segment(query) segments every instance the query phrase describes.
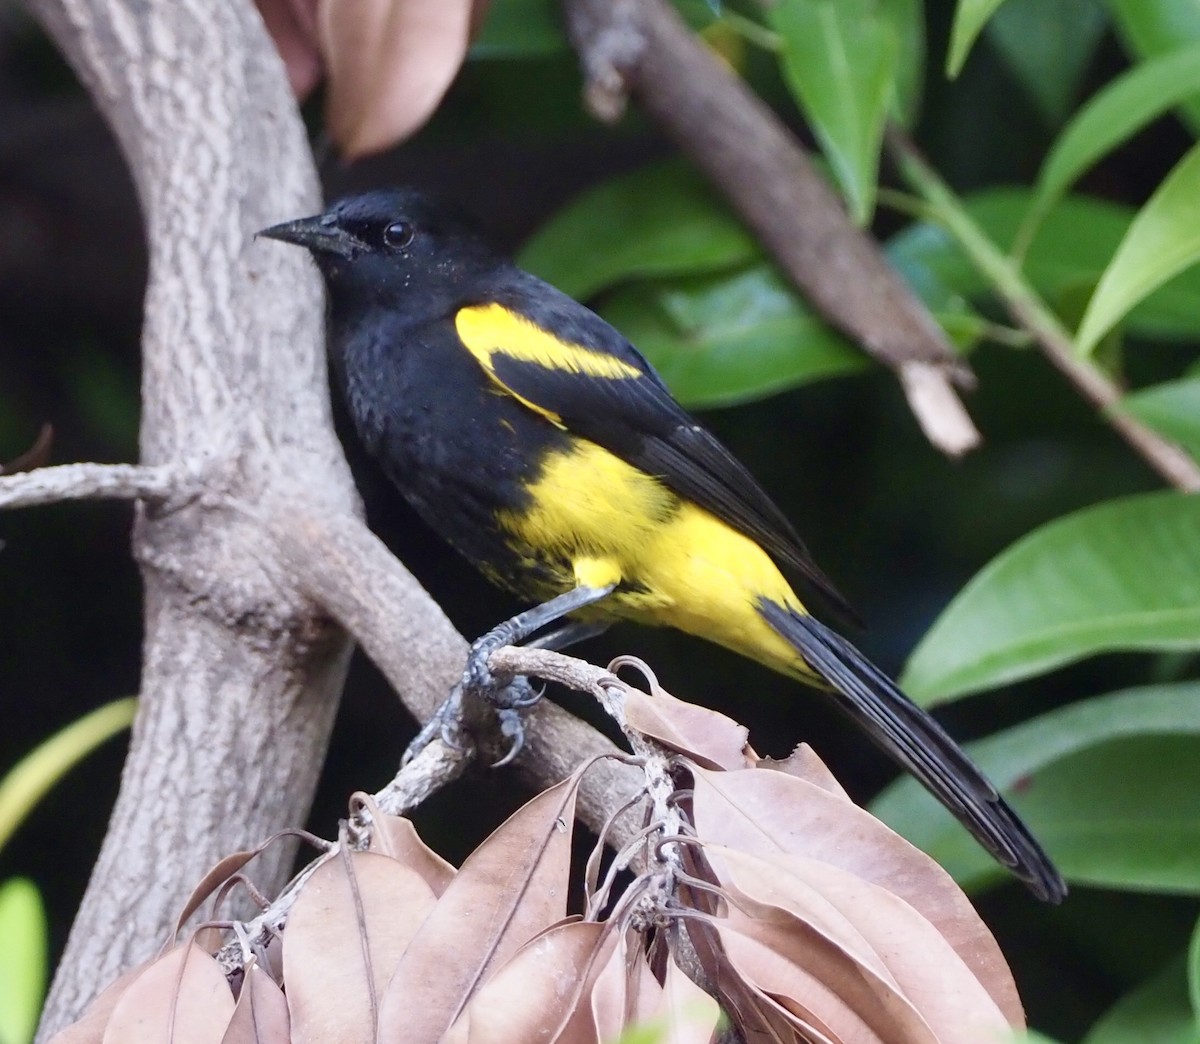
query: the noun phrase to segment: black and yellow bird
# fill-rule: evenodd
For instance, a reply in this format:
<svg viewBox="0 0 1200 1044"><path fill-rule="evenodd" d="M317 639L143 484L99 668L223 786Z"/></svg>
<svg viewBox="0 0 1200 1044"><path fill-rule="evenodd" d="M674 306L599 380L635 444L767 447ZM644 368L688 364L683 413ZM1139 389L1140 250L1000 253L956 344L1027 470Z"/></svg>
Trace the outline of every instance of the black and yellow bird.
<svg viewBox="0 0 1200 1044"><path fill-rule="evenodd" d="M490 579L538 605L493 634L493 645L567 619L552 641L559 646L616 618L672 627L712 641L825 691L886 751L928 787L992 854L1043 899L1057 903L1067 892L1062 878L1021 821L951 738L849 642L813 617L789 581L842 617L852 614L812 559L791 525L740 463L677 403L649 364L619 332L580 303L518 267L451 211L413 190L390 190L348 198L319 215L274 226L261 234L309 249L328 284L331 366L360 439L419 513Z"/></svg>

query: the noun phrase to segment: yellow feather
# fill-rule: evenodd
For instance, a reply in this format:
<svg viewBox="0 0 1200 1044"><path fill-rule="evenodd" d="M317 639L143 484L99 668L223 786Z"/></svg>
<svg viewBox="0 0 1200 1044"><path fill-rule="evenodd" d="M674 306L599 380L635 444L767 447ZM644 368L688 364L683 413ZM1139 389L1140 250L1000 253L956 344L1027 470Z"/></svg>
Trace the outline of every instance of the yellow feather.
<svg viewBox="0 0 1200 1044"><path fill-rule="evenodd" d="M531 503L524 511L503 513L499 518L519 556L559 570L545 597L582 585L593 586L624 583L618 591L581 615L622 617L649 624L670 626L720 644L789 674L811 675L790 645L767 624L755 607L761 596L803 611L803 607L770 557L754 542L697 505L684 501L657 479L632 466L591 441L575 438L568 450L553 453L544 460L537 478L527 485Z"/></svg>
<svg viewBox="0 0 1200 1044"><path fill-rule="evenodd" d="M555 414L518 395L505 385L495 373L495 359L497 355L542 366L548 369L618 380L641 377L641 373L637 368L611 355L559 339L529 320L498 303L461 308L455 315L455 327L461 341L495 382L528 407L561 427L561 419Z"/></svg>

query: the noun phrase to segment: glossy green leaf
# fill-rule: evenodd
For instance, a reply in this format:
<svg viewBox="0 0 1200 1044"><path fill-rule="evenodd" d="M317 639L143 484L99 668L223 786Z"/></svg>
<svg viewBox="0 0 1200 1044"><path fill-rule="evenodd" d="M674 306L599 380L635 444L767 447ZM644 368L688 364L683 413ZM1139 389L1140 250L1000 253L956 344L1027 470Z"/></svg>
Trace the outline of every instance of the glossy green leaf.
<svg viewBox="0 0 1200 1044"><path fill-rule="evenodd" d="M759 254L755 242L694 169L679 160L645 167L608 181L576 198L559 212L530 239L518 256L520 264L573 296L583 299L619 282L636 277L710 272L748 262Z"/></svg>
<svg viewBox="0 0 1200 1044"><path fill-rule="evenodd" d="M1070 881L1143 890L1190 892L1200 890L1200 820L1195 799L1200 783L1200 681L1137 688L1099 697L1056 710L967 747L986 774L1006 793ZM976 887L1005 880L1005 875L949 814L914 780L906 776L892 784L872 804L871 811L931 855L963 884Z"/></svg>
<svg viewBox="0 0 1200 1044"><path fill-rule="evenodd" d="M1130 413L1165 436L1179 443L1190 453L1200 461L1200 376L1192 376L1152 386L1125 396L1118 407L1121 411Z"/></svg>
<svg viewBox="0 0 1200 1044"><path fill-rule="evenodd" d="M79 761L103 742L129 726L132 721L137 700L126 698L109 703L75 721L42 743L15 765L0 781L0 849L5 844L14 831L45 793L52 786Z"/></svg>
<svg viewBox="0 0 1200 1044"><path fill-rule="evenodd" d="M890 21L899 42L894 88L894 118L902 125L908 127L915 123L920 107L924 86L926 55L926 36L923 0L885 0L878 8L880 17Z"/></svg>
<svg viewBox="0 0 1200 1044"><path fill-rule="evenodd" d="M1046 121L1052 125L1060 123L1072 107L1107 25L1106 11L1099 0L1008 0L993 16L987 28L989 40L1029 95Z"/></svg>
<svg viewBox="0 0 1200 1044"><path fill-rule="evenodd" d="M1180 956L1168 962L1163 968L1117 1002L1094 1026L1084 1039L1083 1044L1200 1044L1200 1029L1189 1008L1185 982L1184 957Z"/></svg>
<svg viewBox="0 0 1200 1044"><path fill-rule="evenodd" d="M621 330L648 358L681 401L694 408L729 405L833 375L859 371L867 365L865 357L806 309L774 269L764 263L734 274L643 283L617 291L602 304L601 314Z"/></svg>
<svg viewBox="0 0 1200 1044"><path fill-rule="evenodd" d="M554 0L505 0L488 5L483 25L469 52L471 59L515 59L545 56L563 51L568 48L560 5Z"/></svg>
<svg viewBox="0 0 1200 1044"><path fill-rule="evenodd" d="M1084 171L1182 100L1200 92L1200 49L1199 45L1175 51L1139 64L1114 79L1084 105L1058 137L1040 170L1030 211L1032 220L1039 220Z"/></svg>
<svg viewBox="0 0 1200 1044"><path fill-rule="evenodd" d="M21 878L12 878L0 885L0 1041L4 1044L27 1044L33 1040L45 992L48 966L48 931L40 892L31 881Z"/></svg>
<svg viewBox="0 0 1200 1044"><path fill-rule="evenodd" d="M1061 200L1048 214L1024 256L1023 272L1037 291L1051 304L1075 300L1092 289L1133 221L1132 209L1086 197L1070 196ZM946 231L937 226L918 221L889 241L888 255L927 302L989 299L991 290ZM1138 304L1126 318L1126 330L1143 336L1168 339L1200 337L1200 267L1182 272ZM969 214L1002 250L1011 250L1032 202L1030 192L1018 189L998 189L978 193L964 200Z"/></svg>
<svg viewBox="0 0 1200 1044"><path fill-rule="evenodd" d="M988 20L1004 0L959 0L956 10L952 29L946 69L948 77L954 78L958 75L974 43Z"/></svg>
<svg viewBox="0 0 1200 1044"><path fill-rule="evenodd" d="M1153 58L1200 42L1200 6L1193 0L1108 0L1108 5L1122 42L1133 57L1141 59ZM1194 100L1180 105L1181 114L1194 132L1200 129L1200 101Z"/></svg>
<svg viewBox="0 0 1200 1044"><path fill-rule="evenodd" d="M1129 497L1089 507L1037 529L1000 554L968 583L932 626L910 658L902 681L912 697L926 706L1037 674L1099 652L1114 650L1200 649L1200 497L1168 492Z"/></svg>
<svg viewBox="0 0 1200 1044"><path fill-rule="evenodd" d="M1113 326L1117 324L1132 307L1173 276L1200 260L1200 163L1200 144L1192 148L1167 176L1134 220L1120 246L1103 274L1082 321L1077 336L1077 349L1088 353Z"/></svg>
<svg viewBox="0 0 1200 1044"><path fill-rule="evenodd" d="M784 40L781 60L784 77L818 140L847 201L852 217L862 225L868 222L873 211L884 122L893 101L900 40L895 21L881 15L871 0L780 0L765 9L769 25Z"/></svg>

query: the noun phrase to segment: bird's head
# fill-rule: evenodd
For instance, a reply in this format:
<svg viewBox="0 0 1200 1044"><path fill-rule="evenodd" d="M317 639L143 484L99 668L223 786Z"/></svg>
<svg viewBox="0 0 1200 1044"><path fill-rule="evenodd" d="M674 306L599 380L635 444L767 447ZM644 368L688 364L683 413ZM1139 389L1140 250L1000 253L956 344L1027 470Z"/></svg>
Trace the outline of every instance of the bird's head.
<svg viewBox="0 0 1200 1044"><path fill-rule="evenodd" d="M473 280L504 261L470 223L452 209L417 190L404 188L374 191L340 200L323 213L262 229L259 235L307 248L324 276L336 311L340 303L368 303L396 307L420 300L425 308L438 299L468 292Z"/></svg>

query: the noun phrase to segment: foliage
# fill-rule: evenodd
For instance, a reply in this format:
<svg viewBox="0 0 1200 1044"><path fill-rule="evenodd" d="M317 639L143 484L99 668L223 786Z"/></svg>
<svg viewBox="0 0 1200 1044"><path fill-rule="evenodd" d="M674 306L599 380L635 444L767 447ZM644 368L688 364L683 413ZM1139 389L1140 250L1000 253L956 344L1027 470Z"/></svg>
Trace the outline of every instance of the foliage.
<svg viewBox="0 0 1200 1044"><path fill-rule="evenodd" d="M1200 216L1195 149L1158 171L1159 188L1142 201L1108 201L1071 187L1152 123L1200 93L1200 25L1179 3L1113 3L1117 31L1132 56L1071 115L1060 102L1074 87L1045 84L1045 62L1008 61L1012 75L1063 118L1031 187L986 187L960 200L909 177L920 202L884 187L878 198L918 217L892 235L887 253L911 285L968 350L986 339L1011 346L1027 344L984 318L1015 296L1077 332L1077 351L1118 380L1124 371L1155 372L1138 361L1155 341L1194 347L1200 339ZM608 181L576 200L532 239L523 258L543 275L594 295L601 312L633 336L681 397L699 407L741 401L851 370L849 347L790 292L765 259L728 231L721 203L698 193L692 174L670 164ZM1162 650L1187 672L1200 645L1200 516L1194 495L1163 493L1121 498L1115 486L1106 500L1029 532L979 573L941 614L912 655L904 680L915 697L933 703L995 688L1110 650ZM976 744L975 753L999 785L1015 787L1016 802L1074 884L1200 895L1199 689L1188 681L1106 694L1072 693L1075 702ZM896 98L895 4L866 5L854 16L820 0L790 0L769 9L776 57L855 217L867 219L876 191L881 119ZM996 882L997 876L911 780L901 780L873 806L974 889ZM1183 965L1176 962L1124 1000L1089 1034L1088 1041L1149 1040L1169 1021L1183 1041L1200 1033L1198 1014L1187 1006ZM1194 451L1200 448L1196 378L1176 373L1134 390L1119 407ZM1012 22L1034 17L1031 4L959 1L947 63L958 74L980 34L1011 59ZM1043 5L1037 15L1047 33L1070 35L1078 57L1062 63L1078 85L1110 12L1095 3ZM591 252L569 256L564 244L590 222L621 263L604 267ZM642 226L627 199L645 212L651 184L662 214L678 220L669 257L659 252L668 232L652 217ZM1007 267L1003 285L980 260L987 242ZM1076 33L1071 14L1084 8L1094 31ZM1147 681L1154 679L1157 660L1146 658Z"/></svg>
<svg viewBox="0 0 1200 1044"><path fill-rule="evenodd" d="M1196 674L1197 512L1192 496L1147 491L1133 450L1098 435L1106 419L1067 402L1050 367L1037 362L1029 315L1046 314L1074 336L1079 360L1130 390L1111 413L1133 416L1199 454L1200 230L1194 138L1200 130L1200 16L1191 0L958 0L952 12L913 0L786 0L767 8L743 3L679 5L730 64L790 121L806 121L851 212L885 236L888 256L984 378L970 407L989 423L990 446L939 485L945 465L906 440L895 393L878 393L874 367L796 295L719 198L681 161L668 158L613 175L589 153L586 188L536 231L521 254L526 265L593 304L643 348L680 397L695 408L760 403L711 418L740 449L760 450L754 469L801 487L821 558L844 542L845 572L862 565L886 644L916 643L905 679L920 700L953 702L952 715L982 729L1037 715L980 741L972 750L1060 860L1078 894L1102 887L1089 919L1014 913L1023 898L985 895L997 923L1037 921L1043 950L1104 971L1127 994L1100 1018L1095 995L1075 1013L1061 994L1042 1005L1051 1030L1092 1044L1197 1039L1200 1029L1200 948L1134 916L1148 896L1192 897L1200 893ZM576 82L555 4L546 0L495 0L462 79L429 129L427 142L462 141L480 133L517 138L539 128L562 157L586 123L572 93L543 85ZM909 780L890 787L872 807L981 895L1000 879ZM949 181L967 187L961 196L940 194L879 159L886 119L911 127ZM0 435L26 440L14 418L28 412L1 386ZM814 449L798 445L808 417L827 424ZM1038 980L1035 956L1013 958L1022 983ZM1168 907L1176 924L1195 919L1195 904L1179 900ZM520 183L537 183L547 160L536 152ZM859 416L872 407L886 422L846 421L830 404ZM992 247L994 266L981 265L980 243ZM803 386L807 397L763 398Z"/></svg>
<svg viewBox="0 0 1200 1044"><path fill-rule="evenodd" d="M654 686L653 698L607 675L604 703L615 710L638 757L645 788L631 800L636 823L649 822L611 855L600 838L583 868L584 915L570 917L572 827L579 788L592 762L522 806L454 870L422 842L409 820L383 813L374 799L356 799L340 850L328 852L275 906L280 926L224 936L205 930L113 983L57 1041L84 1044L111 1039L136 1044L183 1038L269 1044L371 1044L376 1041L513 1042L710 1041L726 1017L740 1034L797 1044L816 1039L926 1044L1001 1037L1024 1022L1015 985L994 938L943 869L853 803L810 749L801 747L785 762L762 762L745 748L746 731L727 717L680 702ZM254 852L227 857L196 889L179 921L216 893L213 916ZM231 959L244 968L235 997L223 971ZM685 968L697 969L716 997L701 989ZM618 889L618 871L628 866L633 879Z"/></svg>
<svg viewBox="0 0 1200 1044"><path fill-rule="evenodd" d="M49 958L46 919L39 888L27 878L12 878L0 884L0 965L0 1044L25 1044L33 1039L46 985ZM57 733L28 754L0 780L0 849L28 816L42 796L94 748L131 723L135 700L125 699L105 705Z"/></svg>

